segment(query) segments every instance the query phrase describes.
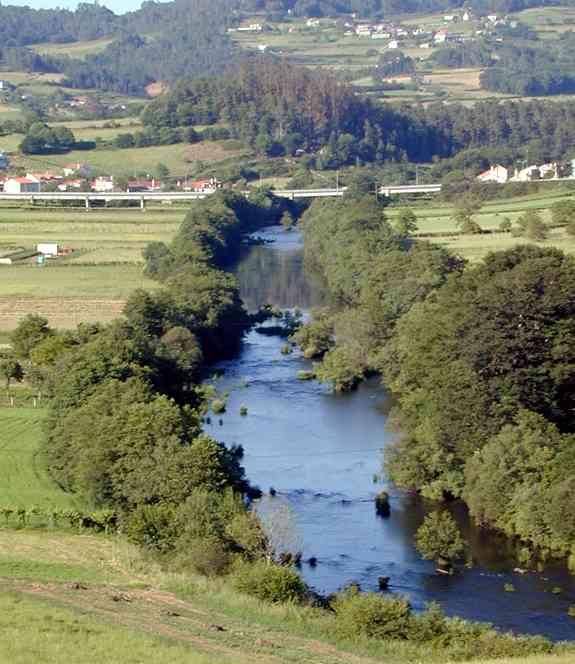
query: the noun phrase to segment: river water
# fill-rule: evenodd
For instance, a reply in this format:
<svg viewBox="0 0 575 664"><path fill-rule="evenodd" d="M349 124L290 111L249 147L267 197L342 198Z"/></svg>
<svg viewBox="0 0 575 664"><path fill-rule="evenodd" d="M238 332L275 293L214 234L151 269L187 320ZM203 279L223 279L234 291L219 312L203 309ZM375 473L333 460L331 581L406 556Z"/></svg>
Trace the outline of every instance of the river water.
<svg viewBox="0 0 575 664"><path fill-rule="evenodd" d="M435 575L433 563L421 560L413 546L414 533L425 515L425 506L415 497L407 495L384 482L374 483L374 474L381 474L382 450L397 434L386 429L387 394L376 379L367 382L352 394L338 395L314 381L299 381L297 371L311 367L299 354L281 355L282 339L250 332L239 357L220 365L224 375L216 382L219 390L230 390L227 412L206 427L217 438L229 444L240 444L245 448L244 465L250 481L266 491L272 486L277 492L277 499L286 501L292 509L306 558L317 557L317 566L304 563L301 572L307 583L319 592L330 593L355 580L366 590L376 590L379 575L391 577L391 590L408 596L417 610L432 600L440 603L448 614L487 622L517 632L543 634L555 640L575 638L575 620L567 615L568 606L575 604L575 579L559 566L523 575L513 572L515 563L505 555L505 543L471 528L462 509L457 515L472 548L474 566L449 577ZM236 269L244 302L251 311L266 302L284 308L299 307L305 311L322 304L321 286L305 271L300 234L273 227L258 235L274 240L274 244L249 247ZM373 498L383 487L390 492L392 512L388 520L376 516ZM516 592L504 592L504 584L512 583ZM248 416L238 414L242 404L248 408ZM558 586L562 590L557 594L551 591Z"/></svg>

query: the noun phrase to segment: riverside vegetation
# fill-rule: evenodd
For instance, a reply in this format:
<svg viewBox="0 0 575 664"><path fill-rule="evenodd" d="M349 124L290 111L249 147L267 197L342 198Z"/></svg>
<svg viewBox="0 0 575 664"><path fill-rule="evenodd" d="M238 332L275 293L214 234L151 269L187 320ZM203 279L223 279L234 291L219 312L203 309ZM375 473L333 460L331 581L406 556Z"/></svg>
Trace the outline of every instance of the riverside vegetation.
<svg viewBox="0 0 575 664"><path fill-rule="evenodd" d="M395 418L403 434L386 456L387 471L396 484L435 500L464 499L476 524L502 531L516 540L522 563L554 557L566 558L575 572L575 458L573 408L573 371L575 262L559 250L521 244L510 250L492 253L473 268L441 246L411 237L407 214L392 226L378 202L361 196L336 203L315 202L302 218L306 258L322 274L335 303L331 310L320 311L294 336L307 357L317 357L316 376L340 390L351 389L368 374L378 372L397 400Z"/></svg>
<svg viewBox="0 0 575 664"><path fill-rule="evenodd" d="M308 632L376 657L392 655L398 663L432 657L438 661L567 652L570 646L555 646L544 638L504 635L486 625L445 617L436 605L416 615L405 598L361 592L354 586L330 598L315 597L289 563L298 557L274 538L247 505L259 493L248 484L241 463L241 449L228 448L202 432L202 419L207 409L208 392L200 385L202 371L211 363L234 352L252 321L243 309L234 278L220 269L238 249L242 232L281 219L288 206L297 215L291 204L263 194L257 203L232 194L217 194L193 207L171 245L152 243L145 252L147 273L162 284L155 292L136 291L126 305L124 318L107 326L81 325L74 331L61 332L51 329L43 319L33 316L24 319L12 336L13 353L29 379L49 402L41 458L55 482L85 507L106 510L86 524L82 512L70 519L73 526L115 529L138 546L154 564L185 579L209 578L201 587L210 592L246 593L265 603L290 605ZM365 201L354 206L356 231L367 218L363 247L368 250L386 245L386 228L376 204ZM46 517L61 515L62 526L69 517L66 511L20 509L25 518L36 518L38 528ZM450 262L448 254L440 249L438 261ZM460 261L454 261L450 271L459 269Z"/></svg>

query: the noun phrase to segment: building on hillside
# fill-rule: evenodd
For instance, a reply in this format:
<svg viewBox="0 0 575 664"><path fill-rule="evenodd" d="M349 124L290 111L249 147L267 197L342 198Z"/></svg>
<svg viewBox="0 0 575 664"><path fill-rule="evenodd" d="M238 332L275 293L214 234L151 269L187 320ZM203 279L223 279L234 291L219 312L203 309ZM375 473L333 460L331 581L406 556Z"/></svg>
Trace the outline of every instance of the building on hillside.
<svg viewBox="0 0 575 664"><path fill-rule="evenodd" d="M18 194L23 193L39 193L41 190L41 182L35 178L27 177L16 177L7 179L4 183L4 193Z"/></svg>
<svg viewBox="0 0 575 664"><path fill-rule="evenodd" d="M91 184L91 188L96 192L102 193L106 192L110 192L114 190L114 176L99 176L93 180Z"/></svg>
<svg viewBox="0 0 575 664"><path fill-rule="evenodd" d="M42 172L30 172L25 174L28 179L40 181L38 182L42 183L48 183L60 180L63 178L54 174L49 171L44 171Z"/></svg>
<svg viewBox="0 0 575 664"><path fill-rule="evenodd" d="M540 171L538 165L531 165L527 167L520 170L516 169L515 170L514 174L510 179L511 182L528 182L534 180L540 179Z"/></svg>
<svg viewBox="0 0 575 664"><path fill-rule="evenodd" d="M433 38L435 43L439 44L447 42L448 38L448 32L445 30L441 30L437 32L436 32Z"/></svg>
<svg viewBox="0 0 575 664"><path fill-rule="evenodd" d="M59 253L59 245L55 243L39 243L36 247L36 251L40 254L47 257L57 257Z"/></svg>
<svg viewBox="0 0 575 664"><path fill-rule="evenodd" d="M466 22L467 22L473 19L473 14L468 10L467 10L463 13L462 18L462 20Z"/></svg>
<svg viewBox="0 0 575 664"><path fill-rule="evenodd" d="M81 189L84 182L84 180L80 179L69 179L61 181L57 186L58 191L64 192L71 191L77 191Z"/></svg>
<svg viewBox="0 0 575 664"><path fill-rule="evenodd" d="M127 187L127 191L132 193L139 192L147 192L160 191L162 188L162 184L154 179L148 180L142 179L137 180L133 180L129 182Z"/></svg>
<svg viewBox="0 0 575 664"><path fill-rule="evenodd" d="M199 193L213 193L222 187L222 183L219 182L216 178L212 177L213 178L206 178L184 183L184 189L189 191L193 191Z"/></svg>
<svg viewBox="0 0 575 664"><path fill-rule="evenodd" d="M392 40L388 43L387 48L390 49L398 49L399 47L399 42L396 40Z"/></svg>
<svg viewBox="0 0 575 664"><path fill-rule="evenodd" d="M546 163L539 166L540 177L547 179L557 179L559 176L559 166L557 162L553 162L551 163Z"/></svg>
<svg viewBox="0 0 575 664"><path fill-rule="evenodd" d="M371 39L385 39L390 37L390 33L382 32L376 32L371 34Z"/></svg>
<svg viewBox="0 0 575 664"><path fill-rule="evenodd" d="M63 173L65 177L75 176L82 177L91 177L93 170L89 164L77 162L64 165L63 169Z"/></svg>
<svg viewBox="0 0 575 664"><path fill-rule="evenodd" d="M509 170L501 165L492 165L488 170L481 173L477 176L477 179L482 182L493 182L497 183L502 184L507 182L509 178Z"/></svg>

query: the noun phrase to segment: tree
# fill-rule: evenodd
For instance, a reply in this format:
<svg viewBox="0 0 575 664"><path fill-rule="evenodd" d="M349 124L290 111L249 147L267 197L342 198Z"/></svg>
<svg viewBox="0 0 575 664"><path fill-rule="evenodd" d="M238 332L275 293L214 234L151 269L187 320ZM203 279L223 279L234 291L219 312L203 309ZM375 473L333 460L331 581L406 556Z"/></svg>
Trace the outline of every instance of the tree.
<svg viewBox="0 0 575 664"><path fill-rule="evenodd" d="M503 232L510 232L512 228L512 223L510 218L509 217L505 217L501 222L499 225L499 229Z"/></svg>
<svg viewBox="0 0 575 664"><path fill-rule="evenodd" d="M537 210L528 210L518 218L516 234L534 240L545 240L548 235L548 229L541 216Z"/></svg>
<svg viewBox="0 0 575 664"><path fill-rule="evenodd" d="M568 228L575 228L575 200L570 199L555 203L550 207L551 212L552 224L555 226L567 226L567 232L570 232Z"/></svg>
<svg viewBox="0 0 575 664"><path fill-rule="evenodd" d="M19 382L23 380L24 374L22 367L18 361L13 357L7 357L5 358L0 358L0 374L5 380L6 389L9 393L12 380Z"/></svg>
<svg viewBox="0 0 575 664"><path fill-rule="evenodd" d="M35 314L29 314L20 321L10 337L15 356L20 359L25 360L29 359L31 351L42 341L53 334L46 318Z"/></svg>
<svg viewBox="0 0 575 664"><path fill-rule="evenodd" d="M460 557L464 550L465 545L456 522L447 510L430 512L425 518L423 523L418 529L416 535L416 548L424 559L437 561L440 565L443 561L449 563Z"/></svg>
<svg viewBox="0 0 575 664"><path fill-rule="evenodd" d="M169 177L170 173L170 169L163 163L159 162L156 167L155 172L156 175L159 180L164 180Z"/></svg>
<svg viewBox="0 0 575 664"><path fill-rule="evenodd" d="M290 212L286 210L283 215L281 219L281 225L287 230L291 230L295 222L293 217L290 213Z"/></svg>
<svg viewBox="0 0 575 664"><path fill-rule="evenodd" d="M397 218L396 225L396 230L401 236L408 237L414 234L417 230L417 218L414 212L409 208L402 208Z"/></svg>

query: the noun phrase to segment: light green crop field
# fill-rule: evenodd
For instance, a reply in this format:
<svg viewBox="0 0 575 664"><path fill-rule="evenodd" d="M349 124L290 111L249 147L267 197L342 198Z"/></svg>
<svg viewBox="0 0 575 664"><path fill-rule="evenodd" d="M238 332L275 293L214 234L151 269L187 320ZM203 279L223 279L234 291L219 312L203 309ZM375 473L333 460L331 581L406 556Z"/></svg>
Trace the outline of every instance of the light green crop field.
<svg viewBox="0 0 575 664"><path fill-rule="evenodd" d="M37 44L31 47L38 53L42 55L47 55L55 57L69 56L75 58L83 58L88 55L97 53L103 50L114 41L112 38L101 38L103 39L74 42L64 44L52 43Z"/></svg>
<svg viewBox="0 0 575 664"><path fill-rule="evenodd" d="M165 164L173 175L183 175L192 169L197 162L208 164L241 157L246 154L247 150L237 150L237 142L219 141L203 141L192 145L183 143L172 145L124 149L106 148L91 150L76 150L60 155L38 156L19 155L13 157L13 164L29 170L50 169L60 168L69 163L80 162L90 164L97 172L119 176L131 176L138 173L152 173L159 163ZM122 133L129 130L115 130L114 133ZM18 144L22 137L17 135Z"/></svg>
<svg viewBox="0 0 575 664"><path fill-rule="evenodd" d="M46 412L40 408L1 408L0 415L0 506L15 508L39 506L58 508L72 508L76 505L73 497L63 492L47 475L37 455L42 437L42 423ZM7 398L3 390L0 398L3 402Z"/></svg>
<svg viewBox="0 0 575 664"><path fill-rule="evenodd" d="M514 19L518 20L526 24L537 32L540 38L545 39L556 39L562 33L568 30L573 30L575 23L575 9L572 7L543 7L527 9L512 15Z"/></svg>
<svg viewBox="0 0 575 664"><path fill-rule="evenodd" d="M177 207L165 209L151 207L145 212L135 209L116 210L46 209L18 209L0 208L0 254L5 254L17 247L32 249L40 242L54 242L74 250L70 256L53 260L40 267L32 261L11 265L0 265L0 329L6 330L13 329L21 318L30 312L46 316L55 327L71 327L82 321L108 321L120 315L125 300L135 288L153 289L159 285L143 275L142 250L151 241L170 241L185 216L186 208Z"/></svg>

